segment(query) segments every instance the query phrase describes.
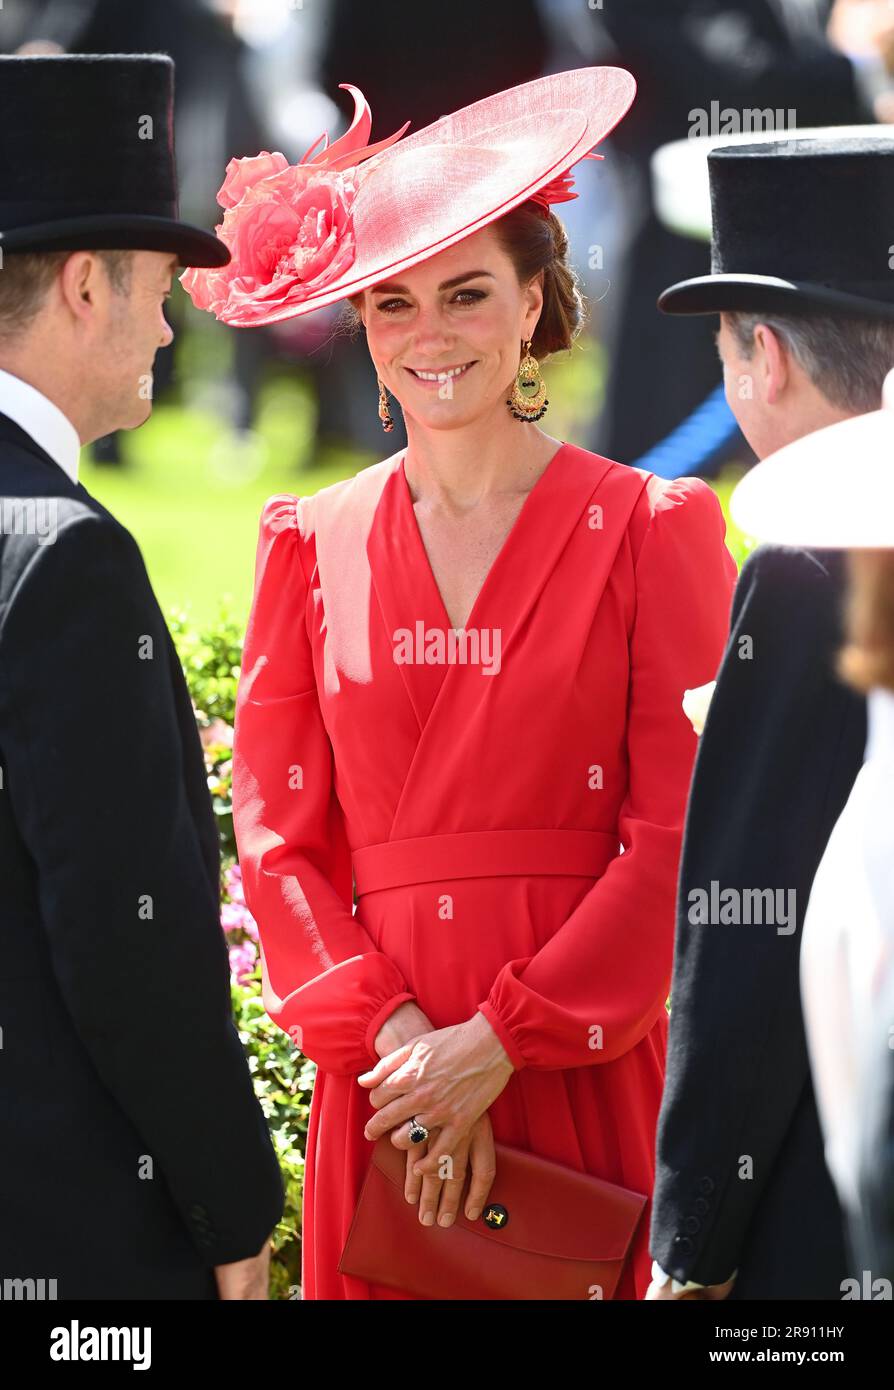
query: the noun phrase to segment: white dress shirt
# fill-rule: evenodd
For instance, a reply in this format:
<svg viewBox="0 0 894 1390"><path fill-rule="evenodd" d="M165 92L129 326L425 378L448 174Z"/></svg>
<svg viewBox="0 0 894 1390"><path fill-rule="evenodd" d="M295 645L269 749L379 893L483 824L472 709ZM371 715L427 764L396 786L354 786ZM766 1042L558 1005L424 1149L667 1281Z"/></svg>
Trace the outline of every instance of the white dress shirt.
<svg viewBox="0 0 894 1390"><path fill-rule="evenodd" d="M858 1210L857 1153L863 1062L868 1050L877 1051L880 1030L886 1034L889 1021L879 1017L877 1005L889 972L894 968L894 692L875 688L868 696L868 736L866 759L832 834L814 880L804 925L801 954L801 987L809 1053L828 1166L844 1207Z"/></svg>
<svg viewBox="0 0 894 1390"><path fill-rule="evenodd" d="M75 427L61 409L41 392L20 378L0 368L0 412L10 418L34 440L64 471L76 483L78 479L80 440Z"/></svg>

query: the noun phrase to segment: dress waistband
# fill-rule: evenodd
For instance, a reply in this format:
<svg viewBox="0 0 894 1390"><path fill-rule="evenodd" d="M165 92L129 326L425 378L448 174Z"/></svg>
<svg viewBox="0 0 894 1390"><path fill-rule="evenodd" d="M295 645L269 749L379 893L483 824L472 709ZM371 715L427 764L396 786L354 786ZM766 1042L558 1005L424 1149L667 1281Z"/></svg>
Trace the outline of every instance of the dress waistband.
<svg viewBox="0 0 894 1390"><path fill-rule="evenodd" d="M416 883L477 877L551 875L598 878L621 847L616 835L605 832L568 829L498 829L466 832L389 841L355 850L352 857L357 895Z"/></svg>

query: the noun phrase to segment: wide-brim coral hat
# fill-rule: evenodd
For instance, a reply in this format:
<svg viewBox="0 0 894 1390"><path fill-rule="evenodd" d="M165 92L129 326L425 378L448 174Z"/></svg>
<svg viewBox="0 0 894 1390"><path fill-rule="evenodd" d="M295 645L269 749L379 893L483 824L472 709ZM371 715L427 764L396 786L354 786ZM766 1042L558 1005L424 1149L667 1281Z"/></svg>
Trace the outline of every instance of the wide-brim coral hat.
<svg viewBox="0 0 894 1390"><path fill-rule="evenodd" d="M835 423L785 446L756 465L734 489L730 502L731 513L740 529L764 542L818 549L894 548L894 370L885 379L882 409Z"/></svg>
<svg viewBox="0 0 894 1390"><path fill-rule="evenodd" d="M180 278L195 304L234 326L257 326L289 319L343 299L426 260L480 230L530 198L542 209L573 197L569 169L601 142L629 110L637 88L631 74L616 67L588 67L544 77L487 97L404 137L408 124L383 141L368 146L372 118L368 103L356 87L340 84L353 95L356 111L349 131L331 146L323 134L297 165L291 166L282 154L264 152L253 158L230 161L218 199L225 216L215 232L232 254L230 264L220 269L190 270Z"/></svg>

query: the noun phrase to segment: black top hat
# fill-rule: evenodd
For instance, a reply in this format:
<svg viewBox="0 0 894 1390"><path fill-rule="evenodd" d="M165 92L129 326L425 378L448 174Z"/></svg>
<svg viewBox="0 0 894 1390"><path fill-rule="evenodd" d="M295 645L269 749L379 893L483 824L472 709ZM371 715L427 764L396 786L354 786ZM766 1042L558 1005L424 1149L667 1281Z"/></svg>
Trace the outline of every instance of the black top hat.
<svg viewBox="0 0 894 1390"><path fill-rule="evenodd" d="M783 139L714 149L708 157L713 221L712 274L681 281L663 292L657 303L667 314L702 314L716 312L807 312L894 319L894 272L889 264L894 242L894 139L850 137L824 139Z"/></svg>
<svg viewBox="0 0 894 1390"><path fill-rule="evenodd" d="M207 267L228 264L228 249L213 234L179 221L173 138L173 62L167 55L117 55L0 56L0 251L139 249L176 252L181 265Z"/></svg>

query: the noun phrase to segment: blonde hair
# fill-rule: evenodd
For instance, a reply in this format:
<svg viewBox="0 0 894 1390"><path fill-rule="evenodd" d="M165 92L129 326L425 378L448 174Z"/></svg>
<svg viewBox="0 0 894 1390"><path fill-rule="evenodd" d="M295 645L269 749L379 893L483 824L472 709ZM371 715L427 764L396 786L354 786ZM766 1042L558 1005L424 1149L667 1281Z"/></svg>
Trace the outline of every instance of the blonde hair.
<svg viewBox="0 0 894 1390"><path fill-rule="evenodd" d="M846 628L847 642L840 655L838 665L839 674L851 685L864 693L877 686L894 692L894 549L851 551L848 557L849 586L846 610Z"/></svg>

